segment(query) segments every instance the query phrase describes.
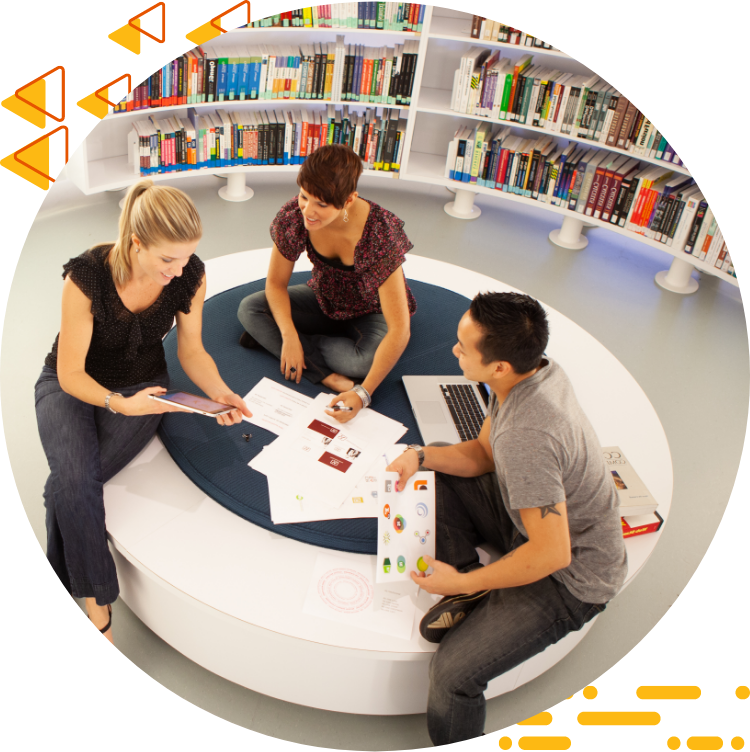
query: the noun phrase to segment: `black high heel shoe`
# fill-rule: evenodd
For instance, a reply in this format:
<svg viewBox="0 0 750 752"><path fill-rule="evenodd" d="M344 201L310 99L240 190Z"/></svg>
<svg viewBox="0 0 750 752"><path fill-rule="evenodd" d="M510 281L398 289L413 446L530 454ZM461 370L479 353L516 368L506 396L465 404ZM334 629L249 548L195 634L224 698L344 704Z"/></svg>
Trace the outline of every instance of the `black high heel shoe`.
<svg viewBox="0 0 750 752"><path fill-rule="evenodd" d="M108 611L109 617L107 624L103 628L99 629L100 633L104 634L111 628L112 622L112 604L107 604ZM90 621L90 615L89 618Z"/></svg>

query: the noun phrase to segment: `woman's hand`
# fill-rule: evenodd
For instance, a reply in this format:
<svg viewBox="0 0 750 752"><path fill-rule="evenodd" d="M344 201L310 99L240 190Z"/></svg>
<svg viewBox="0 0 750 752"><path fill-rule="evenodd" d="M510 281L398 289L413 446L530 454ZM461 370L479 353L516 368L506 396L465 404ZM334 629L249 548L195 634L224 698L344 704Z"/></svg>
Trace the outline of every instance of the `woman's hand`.
<svg viewBox="0 0 750 752"><path fill-rule="evenodd" d="M125 398L113 397L110 400L110 406L117 412L127 416L138 416L152 414L160 414L170 412L188 412L178 407L159 401L152 399L150 395L164 395L168 390L162 387L154 386L156 387L146 387L130 397Z"/></svg>
<svg viewBox="0 0 750 752"><path fill-rule="evenodd" d="M227 394L218 396L214 398L215 401L237 407L229 413L217 416L217 422L221 425L227 426L242 422L243 416L252 418L252 414L247 407L243 399L238 395L234 393Z"/></svg>
<svg viewBox="0 0 750 752"><path fill-rule="evenodd" d="M295 336L283 339L280 363L280 369L286 380L292 380L299 384L305 367L304 352L299 337Z"/></svg>
<svg viewBox="0 0 750 752"><path fill-rule="evenodd" d="M350 410L339 410L335 411L326 409L326 413L340 423L345 423L351 420L362 410L363 406L362 400L358 394L352 391L348 391L340 394L332 399L328 406L330 408L343 401L344 406L352 409Z"/></svg>

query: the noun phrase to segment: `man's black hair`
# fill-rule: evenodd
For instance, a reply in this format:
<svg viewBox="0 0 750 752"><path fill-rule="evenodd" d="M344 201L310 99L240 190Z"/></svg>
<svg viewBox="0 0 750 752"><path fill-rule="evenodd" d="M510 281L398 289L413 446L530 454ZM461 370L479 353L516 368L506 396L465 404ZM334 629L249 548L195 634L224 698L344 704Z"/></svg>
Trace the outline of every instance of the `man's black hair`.
<svg viewBox="0 0 750 752"><path fill-rule="evenodd" d="M540 364L549 339L549 331L546 313L538 301L528 295L516 293L479 293L473 300L470 307L470 315L473 321L478 324L483 334L478 346L484 364L500 361L508 362L517 374L525 374L537 368Z"/></svg>

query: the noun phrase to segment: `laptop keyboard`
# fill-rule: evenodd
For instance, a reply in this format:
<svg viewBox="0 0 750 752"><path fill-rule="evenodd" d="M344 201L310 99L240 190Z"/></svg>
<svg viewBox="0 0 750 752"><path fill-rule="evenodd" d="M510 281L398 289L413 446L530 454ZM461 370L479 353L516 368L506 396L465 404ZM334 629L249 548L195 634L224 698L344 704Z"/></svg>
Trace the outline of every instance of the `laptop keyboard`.
<svg viewBox="0 0 750 752"><path fill-rule="evenodd" d="M485 416L483 411L472 387L467 384L451 384L445 385L441 384L440 388L453 419L457 431L462 441L472 440L478 438Z"/></svg>

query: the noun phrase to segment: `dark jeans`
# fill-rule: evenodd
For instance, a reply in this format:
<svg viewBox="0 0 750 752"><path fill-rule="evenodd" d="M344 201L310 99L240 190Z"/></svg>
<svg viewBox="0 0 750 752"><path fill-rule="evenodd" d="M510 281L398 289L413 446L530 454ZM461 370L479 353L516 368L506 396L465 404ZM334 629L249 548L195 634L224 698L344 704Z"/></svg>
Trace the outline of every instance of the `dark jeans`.
<svg viewBox="0 0 750 752"><path fill-rule="evenodd" d="M50 469L44 492L47 534L47 557L55 572L68 591L76 597L94 597L100 606L116 601L119 590L114 562L107 544L103 495L103 484L128 464L148 443L157 429L161 415L125 416L81 401L62 390L55 371L45 366L35 386L36 413L40 436ZM165 374L156 381L114 390L127 397L148 386L168 386L170 378Z"/></svg>
<svg viewBox="0 0 750 752"><path fill-rule="evenodd" d="M303 348L306 367L304 376L313 383L318 383L331 374L336 373L355 379L366 377L372 364L376 350L387 332L387 326L383 314L372 314L345 321L337 321L325 315L318 304L314 291L304 284L288 287L292 318ZM283 341L280 331L273 317L264 290L242 299L238 311L238 317L244 328L258 343L275 356L280 358Z"/></svg>
<svg viewBox="0 0 750 752"><path fill-rule="evenodd" d="M429 735L435 746L477 737L483 733L486 713L484 692L490 680L508 671L557 642L570 632L578 630L606 606L580 602L560 583L550 576L528 585L491 591L469 616L452 628L442 640L430 666L430 683L427 716ZM436 557L464 572L479 566L476 546L484 541L497 548L503 555L527 541L515 527L505 509L494 472L477 478L463 478L437 473L436 511L437 515Z"/></svg>

